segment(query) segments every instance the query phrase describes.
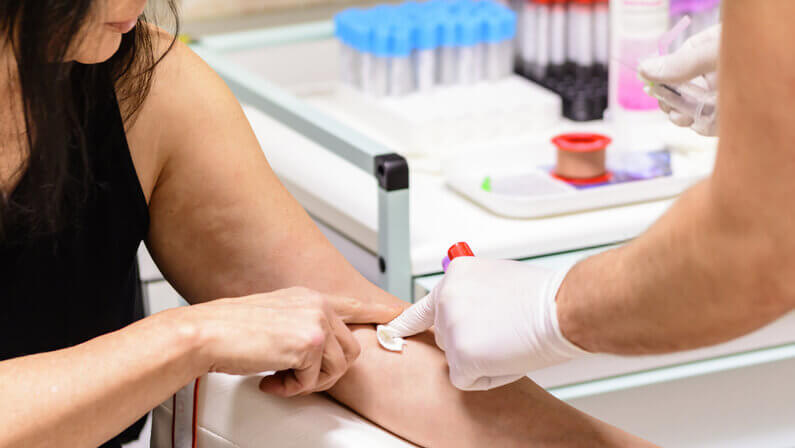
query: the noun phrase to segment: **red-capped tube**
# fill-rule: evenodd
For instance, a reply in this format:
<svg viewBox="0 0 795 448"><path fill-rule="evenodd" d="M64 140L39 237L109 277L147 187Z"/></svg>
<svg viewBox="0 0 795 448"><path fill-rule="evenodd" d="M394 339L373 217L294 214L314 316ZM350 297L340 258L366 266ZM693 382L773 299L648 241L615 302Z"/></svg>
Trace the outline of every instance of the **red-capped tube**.
<svg viewBox="0 0 795 448"><path fill-rule="evenodd" d="M474 253L466 242L458 242L449 248L448 253L448 257L451 261L458 257L467 256L474 257Z"/></svg>

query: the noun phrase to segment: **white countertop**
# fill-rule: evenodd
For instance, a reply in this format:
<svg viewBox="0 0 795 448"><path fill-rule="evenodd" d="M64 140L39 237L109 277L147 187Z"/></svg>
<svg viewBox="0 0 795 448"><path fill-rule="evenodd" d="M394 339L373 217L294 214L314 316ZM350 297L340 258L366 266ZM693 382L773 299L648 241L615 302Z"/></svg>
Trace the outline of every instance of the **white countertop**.
<svg viewBox="0 0 795 448"><path fill-rule="evenodd" d="M664 213L673 201L669 199L541 219L513 219L494 215L447 187L442 176L429 171L412 169L410 184L411 244L412 273L416 276L440 272L439 261L451 243L466 240L483 256L516 259L596 246L630 239L641 233ZM246 113L273 168L294 196L315 216L341 231L372 252L377 249L377 186L373 177L258 111L247 107Z"/></svg>

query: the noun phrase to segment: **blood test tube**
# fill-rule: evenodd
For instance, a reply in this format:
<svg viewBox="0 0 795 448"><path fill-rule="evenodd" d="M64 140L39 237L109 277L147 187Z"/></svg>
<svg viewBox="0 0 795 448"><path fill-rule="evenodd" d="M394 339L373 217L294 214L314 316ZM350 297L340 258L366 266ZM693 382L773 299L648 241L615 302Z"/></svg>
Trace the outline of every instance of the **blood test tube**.
<svg viewBox="0 0 795 448"><path fill-rule="evenodd" d="M605 71L607 70L609 55L609 51L610 25L608 0L594 0L593 11L594 22L593 27L594 57L595 62Z"/></svg>
<svg viewBox="0 0 795 448"><path fill-rule="evenodd" d="M467 256L474 257L474 253L466 242L458 242L450 247L448 251L448 256L451 261L459 257L463 257Z"/></svg>
<svg viewBox="0 0 795 448"><path fill-rule="evenodd" d="M537 12L538 6L534 0L525 0L524 6L520 17L522 33L520 37L522 40L519 51L520 64L519 66L522 73L528 76L534 75L535 72L537 48L537 26L538 16Z"/></svg>
<svg viewBox="0 0 795 448"><path fill-rule="evenodd" d="M550 52L549 56L550 70L554 75L559 76L563 74L565 70L566 56L566 36L567 6L568 0L552 0L550 12Z"/></svg>
<svg viewBox="0 0 795 448"><path fill-rule="evenodd" d="M453 260L459 257L473 257L474 253L466 242L458 242L450 247L447 254L442 261L442 266L445 273L449 265Z"/></svg>
<svg viewBox="0 0 795 448"><path fill-rule="evenodd" d="M578 75L590 75L594 60L593 32L594 24L593 0L573 0L569 8L570 25L572 28L569 35L570 39L569 46L573 53L571 61L575 63Z"/></svg>
<svg viewBox="0 0 795 448"><path fill-rule="evenodd" d="M538 80L542 80L546 76L548 67L550 62L551 4L551 0L535 0L536 25L535 32L536 30L535 42L536 46L535 59L532 69L531 76Z"/></svg>

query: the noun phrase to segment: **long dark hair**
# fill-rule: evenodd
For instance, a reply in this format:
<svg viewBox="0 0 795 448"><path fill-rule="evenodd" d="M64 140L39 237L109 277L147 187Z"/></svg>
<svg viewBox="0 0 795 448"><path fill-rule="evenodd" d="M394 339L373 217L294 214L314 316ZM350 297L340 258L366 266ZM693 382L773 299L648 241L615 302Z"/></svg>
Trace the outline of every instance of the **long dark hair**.
<svg viewBox="0 0 795 448"><path fill-rule="evenodd" d="M4 231L12 222L15 227L22 226L30 233L55 232L63 223L66 212L78 203L92 180L88 166L85 130L87 126L86 111L92 110L100 101L107 101L107 92L94 92L108 80L115 86L122 115L128 128L149 93L155 68L165 54L156 55L151 29L145 16L140 17L134 30L124 35L119 49L112 58L102 64L86 65L62 61L76 42L79 32L97 6L95 0L2 0L0 6L0 40L5 40L14 52L21 91L20 96L11 100L20 102L24 117L23 147L27 152L26 162L19 168L26 184L34 187L25 192L24 202L4 197L0 204L0 243L4 238ZM165 0L174 20L174 36L178 31L179 23L175 0ZM83 165L77 177L69 167L75 163Z"/></svg>

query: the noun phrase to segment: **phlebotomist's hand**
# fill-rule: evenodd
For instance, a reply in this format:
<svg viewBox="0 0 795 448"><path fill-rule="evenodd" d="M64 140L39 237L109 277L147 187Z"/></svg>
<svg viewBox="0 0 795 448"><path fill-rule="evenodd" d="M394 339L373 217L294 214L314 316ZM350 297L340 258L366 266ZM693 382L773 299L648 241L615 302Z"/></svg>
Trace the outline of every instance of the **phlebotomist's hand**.
<svg viewBox="0 0 795 448"><path fill-rule="evenodd" d="M394 316L394 309L384 305L364 304L356 299L327 295L303 288L291 288L265 294L260 294L239 298L217 300L172 311L177 313L177 322L184 323L198 344L202 371L244 375L277 370L277 374L263 379L259 387L264 391L282 396L293 396L326 390L332 387L356 359L360 352L360 347L345 323L368 323L385 321Z"/></svg>
<svg viewBox="0 0 795 448"><path fill-rule="evenodd" d="M451 382L462 390L482 390L494 388L516 381L531 371L563 362L586 353L567 340L562 334L559 326L555 298L567 270L553 271L514 261L492 260L476 257L459 257L451 263L445 276L428 297L419 302L388 325L404 336L413 335L434 326L436 342L445 352L449 365Z"/></svg>
<svg viewBox="0 0 795 448"><path fill-rule="evenodd" d="M701 92L704 98L694 98L701 103L714 103L717 97L718 81L717 71L721 34L721 25L717 25L691 37L677 50L670 54L652 58L642 61L639 67L640 76L649 81L677 86L691 82L701 88L690 93ZM708 136L716 136L718 131L718 114L713 114L714 120L696 120L661 100L660 106L674 124L683 127L691 127L698 133Z"/></svg>

